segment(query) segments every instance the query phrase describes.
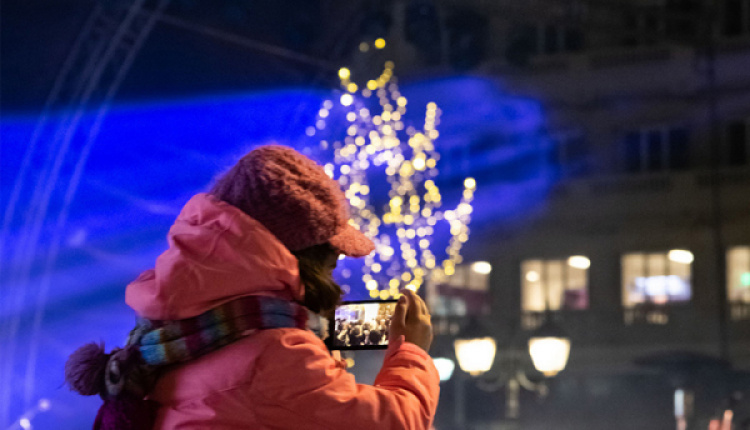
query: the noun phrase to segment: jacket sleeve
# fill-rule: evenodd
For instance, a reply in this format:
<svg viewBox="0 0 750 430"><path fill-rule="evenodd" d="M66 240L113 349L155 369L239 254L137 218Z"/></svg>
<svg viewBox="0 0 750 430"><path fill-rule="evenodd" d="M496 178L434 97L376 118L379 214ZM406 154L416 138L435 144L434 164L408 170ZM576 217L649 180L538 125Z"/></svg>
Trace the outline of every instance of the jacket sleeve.
<svg viewBox="0 0 750 430"><path fill-rule="evenodd" d="M398 338L389 347L383 365L373 385L357 384L353 376L331 357L323 343L312 333L300 330L286 331L276 342L270 342L257 362L251 384L254 410L260 422L270 429L282 429L295 428L363 430L376 429L429 429L437 407L439 392L439 379L437 371L428 354L415 345Z"/></svg>

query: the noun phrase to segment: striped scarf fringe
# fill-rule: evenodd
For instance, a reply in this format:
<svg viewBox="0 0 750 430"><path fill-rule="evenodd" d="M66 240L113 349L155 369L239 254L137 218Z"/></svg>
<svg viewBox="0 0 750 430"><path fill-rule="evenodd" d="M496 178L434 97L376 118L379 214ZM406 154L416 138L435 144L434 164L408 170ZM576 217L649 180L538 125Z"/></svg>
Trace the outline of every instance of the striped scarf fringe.
<svg viewBox="0 0 750 430"><path fill-rule="evenodd" d="M100 395L104 401L94 422L94 430L152 430L159 405L145 398L156 382L160 368L192 360L233 342L258 330L280 328L306 328L308 312L302 305L282 299L259 296L248 296L230 301L195 317L181 320L159 321L138 318L136 326L131 332L126 348L116 348L106 355L104 345L92 343L83 346L71 355L66 364L66 380L72 389L83 395Z"/></svg>

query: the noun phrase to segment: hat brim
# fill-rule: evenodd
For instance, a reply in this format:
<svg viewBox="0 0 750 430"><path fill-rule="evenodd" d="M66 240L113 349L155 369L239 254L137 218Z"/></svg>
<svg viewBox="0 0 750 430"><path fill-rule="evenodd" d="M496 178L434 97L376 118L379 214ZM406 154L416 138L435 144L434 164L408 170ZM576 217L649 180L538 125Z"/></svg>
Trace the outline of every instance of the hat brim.
<svg viewBox="0 0 750 430"><path fill-rule="evenodd" d="M374 243L361 232L351 225L347 223L344 229L336 235L330 238L328 243L341 253L351 257L363 257L370 254L375 248Z"/></svg>

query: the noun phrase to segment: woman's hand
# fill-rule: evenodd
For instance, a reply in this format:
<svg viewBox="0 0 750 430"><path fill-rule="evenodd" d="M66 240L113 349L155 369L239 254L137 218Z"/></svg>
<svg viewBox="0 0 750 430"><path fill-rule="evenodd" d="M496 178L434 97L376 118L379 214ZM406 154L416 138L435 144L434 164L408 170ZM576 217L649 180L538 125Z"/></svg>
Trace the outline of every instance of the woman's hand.
<svg viewBox="0 0 750 430"><path fill-rule="evenodd" d="M397 304L391 321L389 333L389 339L396 339L403 334L406 341L413 343L426 351L429 350L433 337L431 318L425 302L413 291L406 289Z"/></svg>

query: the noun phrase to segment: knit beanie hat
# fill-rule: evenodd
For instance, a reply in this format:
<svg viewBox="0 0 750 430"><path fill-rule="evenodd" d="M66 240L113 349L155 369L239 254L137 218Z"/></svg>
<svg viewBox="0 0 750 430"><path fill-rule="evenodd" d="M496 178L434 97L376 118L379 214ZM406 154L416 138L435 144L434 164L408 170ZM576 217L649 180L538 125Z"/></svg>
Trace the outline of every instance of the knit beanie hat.
<svg viewBox="0 0 750 430"><path fill-rule="evenodd" d="M346 256L359 257L367 255L374 250L374 243L349 223L349 205L338 183L326 174L322 166L292 148L279 145L265 145L250 151L219 179L210 194L240 209L259 222L278 238L291 251L297 251L316 245L328 243Z"/></svg>

